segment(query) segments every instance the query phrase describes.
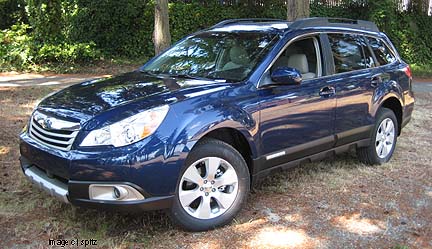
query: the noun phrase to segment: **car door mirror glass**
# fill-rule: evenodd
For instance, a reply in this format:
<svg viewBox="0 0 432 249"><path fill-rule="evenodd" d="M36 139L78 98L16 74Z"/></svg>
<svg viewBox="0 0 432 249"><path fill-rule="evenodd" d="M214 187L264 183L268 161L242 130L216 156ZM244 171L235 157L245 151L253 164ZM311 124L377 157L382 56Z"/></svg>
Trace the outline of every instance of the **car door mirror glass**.
<svg viewBox="0 0 432 249"><path fill-rule="evenodd" d="M301 84L302 80L302 76L299 70L289 67L277 67L271 74L271 78L273 82L273 83L277 84L290 85L297 85Z"/></svg>

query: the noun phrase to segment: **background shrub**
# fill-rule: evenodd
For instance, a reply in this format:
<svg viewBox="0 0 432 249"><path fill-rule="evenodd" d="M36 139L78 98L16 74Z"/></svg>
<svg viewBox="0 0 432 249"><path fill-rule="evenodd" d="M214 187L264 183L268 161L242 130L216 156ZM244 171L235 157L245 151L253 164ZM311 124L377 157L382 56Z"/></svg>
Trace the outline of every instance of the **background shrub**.
<svg viewBox="0 0 432 249"><path fill-rule="evenodd" d="M34 48L33 43L34 45L33 37L28 35L29 25L24 24L22 25L14 25L6 30L0 31L0 63L1 67L0 70L6 70L10 67L19 66L19 68L23 67L27 67L33 63L33 54L35 54Z"/></svg>
<svg viewBox="0 0 432 249"><path fill-rule="evenodd" d="M135 57L145 55L153 52L151 49L152 40L153 18L153 5L142 0L100 0L96 1L92 0L75 0L75 14L68 17L68 22L70 23L69 32L70 39L74 41L85 42L93 42L107 54L114 56Z"/></svg>
<svg viewBox="0 0 432 249"><path fill-rule="evenodd" d="M25 11L25 1L23 0L0 0L0 30L6 29L11 27L13 25L18 22L27 22Z"/></svg>
<svg viewBox="0 0 432 249"><path fill-rule="evenodd" d="M149 0L35 0L0 0L0 25L3 30L0 34L0 60L3 69L10 66L24 69L30 65L45 63L78 63L89 62L106 58L130 58L134 59L151 57L154 53L152 37L154 17L154 2ZM409 62L421 65L432 64L432 33L429 29L432 25L432 17L427 16L422 0L412 0L409 9L402 11L395 0L373 0L363 1L345 0L338 4L328 4L334 1L311 1L311 16L341 17L355 19L367 19L375 21L381 29L387 33L396 45L403 58ZM225 19L236 18L257 18L261 17L286 19L286 7L282 0L246 0L232 1L224 0L224 5L218 0L178 0L169 2L171 35L173 43L186 35L207 27Z"/></svg>

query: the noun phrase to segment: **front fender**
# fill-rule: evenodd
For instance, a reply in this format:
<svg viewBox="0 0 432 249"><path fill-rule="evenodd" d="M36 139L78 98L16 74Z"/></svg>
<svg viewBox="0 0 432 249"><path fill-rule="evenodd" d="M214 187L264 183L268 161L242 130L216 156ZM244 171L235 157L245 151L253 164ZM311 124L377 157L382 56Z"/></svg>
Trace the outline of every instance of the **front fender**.
<svg viewBox="0 0 432 249"><path fill-rule="evenodd" d="M250 147L253 158L257 153L256 143L255 142L255 135L258 129L258 113L254 118L254 115L237 106L223 104L223 101L215 105L208 105L195 108L191 114L191 109L178 116L182 117L180 121L176 126L171 138L169 139L171 144L188 144L187 149L191 150L196 142L211 132L223 128L229 128L237 130L244 136Z"/></svg>

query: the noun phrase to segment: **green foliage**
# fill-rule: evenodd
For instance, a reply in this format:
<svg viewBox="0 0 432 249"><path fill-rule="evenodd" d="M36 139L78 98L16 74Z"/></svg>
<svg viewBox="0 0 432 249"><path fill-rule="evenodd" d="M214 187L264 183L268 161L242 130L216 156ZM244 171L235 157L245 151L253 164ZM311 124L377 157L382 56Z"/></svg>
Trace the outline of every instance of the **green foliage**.
<svg viewBox="0 0 432 249"><path fill-rule="evenodd" d="M346 3L342 5L338 6L329 6L319 1L315 1L310 5L311 11L311 16L328 17L343 18L356 19L362 19L360 20L368 19L367 15L368 11L368 7L358 3L350 1L346 1Z"/></svg>
<svg viewBox="0 0 432 249"><path fill-rule="evenodd" d="M126 0L0 0L0 27L8 28L0 33L0 60L2 64L13 65L18 68L25 68L31 65L41 63L78 63L107 58L138 58L151 57L154 53L152 37L154 20L154 0ZM311 5L311 15L357 19L369 19L375 21L381 29L386 32L395 44L404 59L418 65L432 64L432 34L429 30L432 23L432 17L427 16L419 0L413 0L407 12L398 12L394 0L369 0L366 5L363 1L345 0L341 5L331 6L321 1L314 1ZM270 0L260 5L248 0L242 0L232 5L222 5L217 0L211 1L192 0L187 3L183 1L170 1L170 24L172 40L174 42L189 34L212 25L225 19L236 18L286 18L286 6L282 0ZM15 21L18 25L10 26Z"/></svg>
<svg viewBox="0 0 432 249"><path fill-rule="evenodd" d="M101 0L97 1L91 0L76 0L76 13L68 18L70 25L69 33L71 40L83 42L95 42L100 49L104 50L105 53L114 56L120 56L135 57L146 54L152 54L153 51L151 47L152 41L153 17L154 9L153 5L141 0L119 0L115 1L109 0Z"/></svg>
<svg viewBox="0 0 432 249"><path fill-rule="evenodd" d="M33 35L36 40L43 42L55 42L64 41L63 32L62 0L26 0L26 11L28 15L29 23L34 30Z"/></svg>
<svg viewBox="0 0 432 249"><path fill-rule="evenodd" d="M391 32L395 25L394 19L395 21L397 17L397 5L395 1L393 0L371 0L367 3L369 3L369 18L367 19L374 21L383 31L387 32Z"/></svg>
<svg viewBox="0 0 432 249"><path fill-rule="evenodd" d="M125 56L132 57L152 55L154 50L152 38L154 19L154 3L140 0L121 0L117 1L103 0L99 1L85 0L77 0L76 5L78 10L76 14L69 17L68 21L71 25L69 32L71 40L88 42L93 40L101 50L112 56ZM210 26L222 20L231 18L264 17L284 18L286 14L286 10L279 5L269 4L266 8L253 6L248 7L240 6L223 6L214 1L204 5L198 2L187 3L175 2L169 4L170 12L170 24L172 40L177 41L186 35L196 31Z"/></svg>
<svg viewBox="0 0 432 249"><path fill-rule="evenodd" d="M25 4L24 0L0 0L0 30L9 28L14 24L18 22L24 22L26 21L26 17L24 8Z"/></svg>
<svg viewBox="0 0 432 249"><path fill-rule="evenodd" d="M417 77L431 77L432 75L432 62L428 62L430 63L420 64L410 64L413 75L414 75Z"/></svg>
<svg viewBox="0 0 432 249"><path fill-rule="evenodd" d="M72 43L50 44L44 44L40 46L37 55L35 55L35 61L38 63L50 62L71 63L76 63L89 62L100 57L100 51L95 48L95 42L89 42L87 43Z"/></svg>
<svg viewBox="0 0 432 249"><path fill-rule="evenodd" d="M31 67L35 64L39 64L53 62L67 64L89 62L98 59L101 54L99 50L95 48L94 42L84 43L39 43L36 38L28 34L30 29L29 25L24 24L22 25L14 25L8 30L0 31L0 65L2 65L1 71L13 69L20 70Z"/></svg>
<svg viewBox="0 0 432 249"><path fill-rule="evenodd" d="M399 15L397 19L398 21L395 26L389 34L390 38L392 38L399 51L404 59L411 63L424 64L432 64L432 34L430 31L430 27L432 23L432 17L413 14Z"/></svg>
<svg viewBox="0 0 432 249"><path fill-rule="evenodd" d="M169 7L170 11L170 26L172 38L173 41L177 41L186 35L211 26L225 19L244 18L261 18L259 17L286 19L286 7L277 3L280 1L269 1L265 7L261 6L248 6L246 7L242 5L226 6L221 5L216 2L212 2L206 5L201 4L198 2L193 2L189 4L179 3L170 3Z"/></svg>
<svg viewBox="0 0 432 249"><path fill-rule="evenodd" d="M33 58L32 54L36 54L31 50L35 49L32 46L33 42L33 38L30 36L28 36L29 25L14 25L8 30L0 31L0 65L2 65L1 71L8 68L2 68L10 65L20 65L24 68L33 62Z"/></svg>

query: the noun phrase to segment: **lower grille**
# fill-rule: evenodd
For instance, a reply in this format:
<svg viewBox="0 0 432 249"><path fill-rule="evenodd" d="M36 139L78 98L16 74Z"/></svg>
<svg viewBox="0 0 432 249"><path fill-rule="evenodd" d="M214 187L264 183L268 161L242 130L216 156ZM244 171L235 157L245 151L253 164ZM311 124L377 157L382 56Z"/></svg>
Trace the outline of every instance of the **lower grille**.
<svg viewBox="0 0 432 249"><path fill-rule="evenodd" d="M31 119L29 129L29 134L31 138L45 145L61 150L65 151L69 151L72 145L79 130L79 123L74 123L62 120L57 119L38 112L35 112ZM42 126L47 123L50 127L54 127L58 129L44 127ZM60 127L63 124L67 124L64 128Z"/></svg>

